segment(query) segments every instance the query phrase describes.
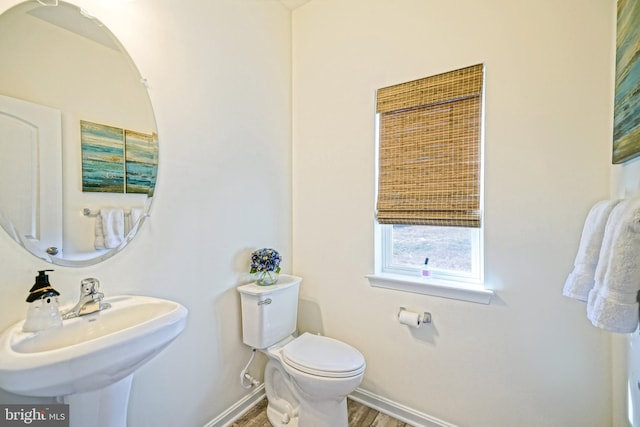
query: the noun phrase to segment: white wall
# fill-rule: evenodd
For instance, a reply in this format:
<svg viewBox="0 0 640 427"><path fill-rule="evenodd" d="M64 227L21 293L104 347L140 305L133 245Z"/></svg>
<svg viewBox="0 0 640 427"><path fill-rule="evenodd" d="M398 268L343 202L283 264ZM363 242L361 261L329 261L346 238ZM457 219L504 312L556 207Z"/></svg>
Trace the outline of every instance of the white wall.
<svg viewBox="0 0 640 427"><path fill-rule="evenodd" d="M133 293L167 297L181 302L191 311L187 327L177 341L137 373L133 382L129 422L133 426L202 426L246 394L237 378L251 351L241 343L239 301L235 287L246 279L250 251L260 246L278 247L284 258L283 269L291 272L291 182L290 11L276 1L199 0L186 3L162 0L113 1L73 0L107 24L125 46L147 80L158 126L160 145L159 179L152 215L132 244L122 253L97 266L79 269L57 268L51 275L52 285L62 293L63 303L77 299L80 279L91 275L100 278L104 294ZM50 267L18 248L4 233L0 233L0 330L23 317L27 310L25 299L37 270ZM29 400L0 391L0 402L24 402ZM0 0L0 13L17 3L13 0Z"/></svg>
<svg viewBox="0 0 640 427"><path fill-rule="evenodd" d="M568 1L508 2L495 0L443 2L419 0L316 0L293 12L293 230L294 272L303 277L301 323L304 328L340 338L362 350L368 363L362 388L459 426L603 426L612 424L610 337L587 322L584 304L562 297L561 290L576 253L584 218L593 203L609 195L615 17L615 1ZM486 64L485 249L486 283L497 295L488 306L371 288L363 276L373 271L374 146L373 141L374 92L378 88L482 62ZM394 318L399 306L432 312L434 325L410 332Z"/></svg>
<svg viewBox="0 0 640 427"><path fill-rule="evenodd" d="M619 417L619 426L628 425L640 426L640 335L637 330L634 334L612 334L613 376L614 387L613 391L614 411ZM612 166L611 181L611 198L627 198L640 196L640 159L636 158L621 165Z"/></svg>

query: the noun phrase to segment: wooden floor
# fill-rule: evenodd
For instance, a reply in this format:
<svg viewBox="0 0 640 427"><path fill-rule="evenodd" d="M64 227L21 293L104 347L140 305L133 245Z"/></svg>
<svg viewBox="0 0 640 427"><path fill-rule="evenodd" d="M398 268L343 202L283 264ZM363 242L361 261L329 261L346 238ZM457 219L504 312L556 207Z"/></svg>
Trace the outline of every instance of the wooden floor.
<svg viewBox="0 0 640 427"><path fill-rule="evenodd" d="M411 427L410 425L392 418L388 416L349 399L347 400L348 411L349 427ZM272 427L266 416L267 399L265 398L251 409L242 417L231 424L230 427ZM331 427L329 426L298 426L301 427Z"/></svg>

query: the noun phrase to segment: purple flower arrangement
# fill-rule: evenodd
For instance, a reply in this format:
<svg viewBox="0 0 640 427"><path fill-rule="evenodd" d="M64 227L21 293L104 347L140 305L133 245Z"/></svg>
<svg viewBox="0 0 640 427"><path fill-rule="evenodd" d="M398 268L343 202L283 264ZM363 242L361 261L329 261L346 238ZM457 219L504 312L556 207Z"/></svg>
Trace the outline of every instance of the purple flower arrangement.
<svg viewBox="0 0 640 427"><path fill-rule="evenodd" d="M277 282L280 269L281 256L275 249L269 248L263 248L254 251L251 255L251 266L250 273L255 275L256 281L259 285L270 285Z"/></svg>

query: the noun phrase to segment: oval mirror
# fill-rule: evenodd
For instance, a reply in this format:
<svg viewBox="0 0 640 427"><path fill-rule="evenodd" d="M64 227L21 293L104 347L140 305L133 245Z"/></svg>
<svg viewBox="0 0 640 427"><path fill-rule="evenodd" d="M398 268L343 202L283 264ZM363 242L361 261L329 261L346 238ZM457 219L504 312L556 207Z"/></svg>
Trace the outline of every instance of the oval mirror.
<svg viewBox="0 0 640 427"><path fill-rule="evenodd" d="M19 244L38 257L58 265L79 266L93 265L119 252L134 236L149 212L156 181L158 144L155 120L146 86L131 58L110 31L87 12L73 5L56 0L38 0L21 3L0 15L0 225Z"/></svg>

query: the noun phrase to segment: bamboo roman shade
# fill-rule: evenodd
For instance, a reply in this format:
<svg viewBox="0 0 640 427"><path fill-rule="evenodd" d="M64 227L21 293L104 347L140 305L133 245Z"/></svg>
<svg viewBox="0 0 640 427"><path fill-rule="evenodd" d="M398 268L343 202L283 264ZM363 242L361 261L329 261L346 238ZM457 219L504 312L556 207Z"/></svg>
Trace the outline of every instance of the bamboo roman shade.
<svg viewBox="0 0 640 427"><path fill-rule="evenodd" d="M481 128L482 118L483 64L469 67L422 79L379 89L377 93L377 112L379 116L379 173L377 211L378 222L386 224L426 225L480 227L481 216L480 205Z"/></svg>

